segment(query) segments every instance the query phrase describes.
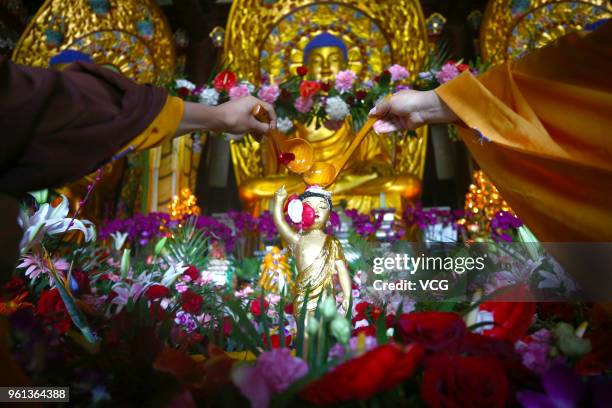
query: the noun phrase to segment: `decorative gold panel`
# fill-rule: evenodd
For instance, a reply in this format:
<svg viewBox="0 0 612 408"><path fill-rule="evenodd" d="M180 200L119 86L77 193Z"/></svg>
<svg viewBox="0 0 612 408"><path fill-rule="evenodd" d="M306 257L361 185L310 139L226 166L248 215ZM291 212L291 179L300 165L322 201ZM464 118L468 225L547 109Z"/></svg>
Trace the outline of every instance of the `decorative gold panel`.
<svg viewBox="0 0 612 408"><path fill-rule="evenodd" d="M481 33L482 52L484 59L497 63L520 56L529 50L540 47L572 31L588 29L589 24L612 17L612 2L604 0L563 1L557 0L490 0L485 13Z"/></svg>
<svg viewBox="0 0 612 408"><path fill-rule="evenodd" d="M114 0L102 1L80 0L47 0L34 17L19 41L13 55L13 60L17 63L33 66L46 67L51 57L66 49L78 50L90 55L97 64L112 66L127 76L141 83L152 83L167 80L174 74L175 58L173 36L163 14L156 4L150 0Z"/></svg>
<svg viewBox="0 0 612 408"><path fill-rule="evenodd" d="M302 64L303 49L310 39L325 31L340 37L347 45L349 56L349 67L359 74L362 79L370 79L390 64L397 63L406 66L412 75L416 75L424 63L427 53L427 35L421 8L418 0L376 1L352 0L339 0L333 2L305 0L235 0L232 6L226 31L225 52L226 62L244 78L254 83L261 83L262 74L269 75L273 82L295 73L293 69Z"/></svg>

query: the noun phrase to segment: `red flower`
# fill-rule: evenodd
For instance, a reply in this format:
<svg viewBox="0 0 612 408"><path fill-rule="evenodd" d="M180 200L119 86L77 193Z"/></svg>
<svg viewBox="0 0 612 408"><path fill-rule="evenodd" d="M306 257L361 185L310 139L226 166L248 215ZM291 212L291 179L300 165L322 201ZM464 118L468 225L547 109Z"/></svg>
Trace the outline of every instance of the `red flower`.
<svg viewBox="0 0 612 408"><path fill-rule="evenodd" d="M190 290L186 290L188 291L183 292L181 296L181 304L184 311L188 313L195 314L199 314L201 310L201 307L203 303L203 298L198 294Z"/></svg>
<svg viewBox="0 0 612 408"><path fill-rule="evenodd" d="M145 292L145 296L146 296L148 300L155 300L163 298L169 295L170 292L168 288L162 285L158 284L154 284L149 287Z"/></svg>
<svg viewBox="0 0 612 408"><path fill-rule="evenodd" d="M371 320L375 322L382 313L382 309L381 308L370 303L365 301L358 303L355 307L356 315L353 319L353 323L360 320L365 319Z"/></svg>
<svg viewBox="0 0 612 408"><path fill-rule="evenodd" d="M467 330L464 322L458 314L450 312L415 312L399 315L398 324L399 334L403 339L416 342L422 345L426 350L434 352L446 351L451 352L457 352L461 346Z"/></svg>
<svg viewBox="0 0 612 408"><path fill-rule="evenodd" d="M321 86L319 82L313 81L305 80L301 82L299 89L300 96L304 98L308 98L314 95L321 90Z"/></svg>
<svg viewBox="0 0 612 408"><path fill-rule="evenodd" d="M285 305L284 310L285 314L288 314L293 315L294 313L294 308L293 303L287 303L289 304Z"/></svg>
<svg viewBox="0 0 612 408"><path fill-rule="evenodd" d="M277 334L273 334L275 335L270 335L270 339L271 347L272 349L276 349L280 348L280 336ZM284 340L285 340L285 347L289 347L290 346L292 337L290 336L286 336ZM263 333L262 335L262 339L265 347L268 347L268 342L266 337Z"/></svg>
<svg viewBox="0 0 612 408"><path fill-rule="evenodd" d="M278 162L283 165L287 165L291 162L295 160L295 154L290 152L283 152L285 153L280 153L278 157Z"/></svg>
<svg viewBox="0 0 612 408"><path fill-rule="evenodd" d="M298 76L305 76L308 72L308 68L305 66L299 66L296 71Z"/></svg>
<svg viewBox="0 0 612 408"><path fill-rule="evenodd" d="M292 93L288 90L284 88L281 88L281 93L279 99L279 100L284 102L287 103L291 102L293 98Z"/></svg>
<svg viewBox="0 0 612 408"><path fill-rule="evenodd" d="M87 273L80 270L76 270L72 272L72 277L77 285L77 290L79 294L91 294L91 289L89 277Z"/></svg>
<svg viewBox="0 0 612 408"><path fill-rule="evenodd" d="M313 208L307 203L303 203L302 222L302 228L306 229L313 225L315 220L315 212Z"/></svg>
<svg viewBox="0 0 612 408"><path fill-rule="evenodd" d="M181 87L177 89L177 95L182 98L186 98L190 93L189 89L185 87Z"/></svg>
<svg viewBox="0 0 612 408"><path fill-rule="evenodd" d="M358 100L362 100L366 98L367 96L367 92L363 90L358 90L355 95Z"/></svg>
<svg viewBox="0 0 612 408"><path fill-rule="evenodd" d="M504 407L509 397L509 385L508 380L499 362L493 358L452 356L447 354L439 354L431 358L426 365L421 386L421 396L428 406L435 407Z"/></svg>
<svg viewBox="0 0 612 408"><path fill-rule="evenodd" d="M391 389L412 375L423 354L423 350L421 346L413 344L404 349L392 344L386 344L378 347L359 357L346 362L305 387L300 394L303 399L312 403L319 405L336 403L353 400L365 400L379 392Z"/></svg>
<svg viewBox="0 0 612 408"><path fill-rule="evenodd" d="M330 82L326 81L320 83L321 89L324 92L329 92L331 89L332 85Z"/></svg>
<svg viewBox="0 0 612 408"><path fill-rule="evenodd" d="M495 325L492 329L483 330L483 334L488 336L507 339L513 342L522 338L532 324L536 309L536 303L525 300L531 299L531 295L527 285L522 284L509 287L505 287L499 290L498 294L492 294L493 300L482 303L478 308L482 311L487 311L492 314Z"/></svg>
<svg viewBox="0 0 612 408"><path fill-rule="evenodd" d="M24 280L18 277L12 277L11 279L2 286L2 288L6 295L9 295L6 297L12 297L19 292L21 292L24 287L25 283Z"/></svg>
<svg viewBox="0 0 612 408"><path fill-rule="evenodd" d="M213 84L216 90L219 91L223 90L228 91L237 84L237 79L235 74L230 71L225 70L216 75L214 79Z"/></svg>
<svg viewBox="0 0 612 408"><path fill-rule="evenodd" d="M257 317L261 315L261 297L258 297L252 301L250 310L253 315ZM268 301L264 299L263 304L264 309L264 313L268 311L269 307L269 303Z"/></svg>
<svg viewBox="0 0 612 408"><path fill-rule="evenodd" d="M198 279L200 277L200 273L196 267L192 265L188 265L187 269L183 272L184 277L185 276L189 276L190 279L194 281Z"/></svg>
<svg viewBox="0 0 612 408"><path fill-rule="evenodd" d="M460 72L463 72L469 70L469 65L465 64L461 63L463 64L459 64L456 66Z"/></svg>
<svg viewBox="0 0 612 408"><path fill-rule="evenodd" d="M51 327L61 334L65 333L70 329L71 323L71 319L63 302L57 288L52 289L41 292L36 308L36 311L46 325Z"/></svg>

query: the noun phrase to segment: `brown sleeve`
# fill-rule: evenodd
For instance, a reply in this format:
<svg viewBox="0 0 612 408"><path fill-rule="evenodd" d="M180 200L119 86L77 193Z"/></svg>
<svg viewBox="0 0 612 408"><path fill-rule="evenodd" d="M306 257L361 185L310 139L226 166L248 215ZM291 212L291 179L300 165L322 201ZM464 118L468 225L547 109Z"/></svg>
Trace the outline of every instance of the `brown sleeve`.
<svg viewBox="0 0 612 408"><path fill-rule="evenodd" d="M0 192L18 195L25 192L55 186L84 176L108 160L132 139L144 131L161 111L168 96L164 89L137 84L119 74L93 64L78 62L61 72L17 65L0 55L0 132L2 139L2 148L0 152Z"/></svg>

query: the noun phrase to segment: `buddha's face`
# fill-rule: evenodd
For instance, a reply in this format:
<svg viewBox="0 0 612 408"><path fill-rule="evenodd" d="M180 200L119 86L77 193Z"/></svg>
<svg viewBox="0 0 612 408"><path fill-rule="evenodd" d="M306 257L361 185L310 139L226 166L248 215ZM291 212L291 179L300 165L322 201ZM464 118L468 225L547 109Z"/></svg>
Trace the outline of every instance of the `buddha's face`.
<svg viewBox="0 0 612 408"><path fill-rule="evenodd" d="M325 228L329 219L331 210L328 205L327 201L320 197L309 197L303 200L304 203L306 203L314 209L315 217L314 223L307 230L321 230Z"/></svg>
<svg viewBox="0 0 612 408"><path fill-rule="evenodd" d="M333 46L325 46L313 49L308 56L307 66L310 74L314 76L316 80L331 81L339 71L345 68L345 61L344 54L341 48Z"/></svg>

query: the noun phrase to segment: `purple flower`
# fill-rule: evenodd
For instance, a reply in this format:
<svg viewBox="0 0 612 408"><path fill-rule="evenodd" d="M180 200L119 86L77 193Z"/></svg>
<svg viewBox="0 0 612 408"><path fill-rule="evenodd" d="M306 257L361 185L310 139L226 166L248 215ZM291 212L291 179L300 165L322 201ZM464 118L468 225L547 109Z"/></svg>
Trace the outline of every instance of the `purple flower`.
<svg viewBox="0 0 612 408"><path fill-rule="evenodd" d="M192 315L183 311L178 311L175 318L175 323L184 328L187 333L193 333L197 328L197 323Z"/></svg>
<svg viewBox="0 0 612 408"><path fill-rule="evenodd" d="M312 108L314 103L314 99L311 97L306 98L300 96L295 100L294 107L301 113L308 113Z"/></svg>
<svg viewBox="0 0 612 408"><path fill-rule="evenodd" d="M280 348L262 353L257 360L255 366L243 366L238 368L233 375L233 380L244 396L248 398L251 403L251 408L267 408L273 395L284 391L296 381L305 376L308 372L308 367L306 363L299 358L292 356L290 350L286 348Z"/></svg>
<svg viewBox="0 0 612 408"><path fill-rule="evenodd" d="M264 211L266 212L261 213L258 220L258 230L267 240L271 240L275 238L278 234L276 227L273 221L272 214L268 211Z"/></svg>
<svg viewBox="0 0 612 408"><path fill-rule="evenodd" d="M521 220L510 212L500 211L494 215L490 223L492 233L491 235L494 240L499 242L500 241L512 242L512 237L507 233L512 229L516 229L522 226L523 224Z"/></svg>
<svg viewBox="0 0 612 408"><path fill-rule="evenodd" d="M238 85L233 87L229 90L228 94L231 100L233 100L241 98L250 95L249 87L245 84L240 84Z"/></svg>
<svg viewBox="0 0 612 408"><path fill-rule="evenodd" d="M530 342L525 342L520 340L515 344L515 348L521 356L523 364L532 371L539 374L542 374L548 370L550 366L549 354L552 336L549 330L545 329L541 329L530 335Z"/></svg>
<svg viewBox="0 0 612 408"><path fill-rule="evenodd" d="M548 370L542 377L542 385L545 392L544 394L529 390L521 391L517 393L517 400L526 408L566 408L579 406L578 404L584 390L584 385L580 377L568 367L561 365L556 365Z"/></svg>
<svg viewBox="0 0 612 408"><path fill-rule="evenodd" d="M458 76L460 72L456 65L452 63L446 63L441 67L440 71L436 73L436 79L442 84L447 82Z"/></svg>

